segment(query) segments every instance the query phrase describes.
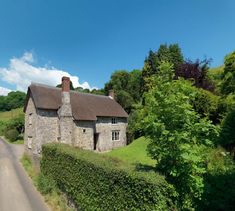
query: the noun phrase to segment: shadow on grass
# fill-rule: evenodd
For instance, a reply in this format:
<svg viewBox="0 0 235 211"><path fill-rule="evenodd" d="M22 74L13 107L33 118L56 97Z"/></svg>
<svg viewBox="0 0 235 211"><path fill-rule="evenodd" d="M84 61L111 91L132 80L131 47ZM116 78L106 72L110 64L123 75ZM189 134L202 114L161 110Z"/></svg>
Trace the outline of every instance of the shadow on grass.
<svg viewBox="0 0 235 211"><path fill-rule="evenodd" d="M135 168L136 171L143 172L153 172L154 171L155 173L156 169L154 166L138 163L136 163Z"/></svg>

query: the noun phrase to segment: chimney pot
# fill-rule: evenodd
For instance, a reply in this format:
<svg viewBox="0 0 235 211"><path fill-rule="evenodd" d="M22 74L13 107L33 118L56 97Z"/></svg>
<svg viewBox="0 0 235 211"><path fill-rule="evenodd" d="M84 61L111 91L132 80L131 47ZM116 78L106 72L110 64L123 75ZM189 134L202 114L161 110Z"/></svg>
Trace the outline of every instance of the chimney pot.
<svg viewBox="0 0 235 211"><path fill-rule="evenodd" d="M62 92L69 92L70 90L70 78L65 76L63 76L62 79Z"/></svg>
<svg viewBox="0 0 235 211"><path fill-rule="evenodd" d="M115 95L114 90L109 90L109 97L113 99L114 99Z"/></svg>

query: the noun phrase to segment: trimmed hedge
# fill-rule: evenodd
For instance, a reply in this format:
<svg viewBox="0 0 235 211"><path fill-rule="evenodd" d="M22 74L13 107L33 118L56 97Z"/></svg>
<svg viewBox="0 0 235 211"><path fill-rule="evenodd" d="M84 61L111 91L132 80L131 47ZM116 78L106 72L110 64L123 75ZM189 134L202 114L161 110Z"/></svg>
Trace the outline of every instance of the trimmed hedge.
<svg viewBox="0 0 235 211"><path fill-rule="evenodd" d="M175 208L174 201L176 197L176 194L172 186L167 183L163 176L161 176L154 172L136 172L132 170L124 169L122 161L111 158L104 155L84 150L82 150L61 144L47 144L42 147L42 151L41 170L43 174L50 177L55 180L58 186L75 204L78 210L133 210L171 210Z"/></svg>

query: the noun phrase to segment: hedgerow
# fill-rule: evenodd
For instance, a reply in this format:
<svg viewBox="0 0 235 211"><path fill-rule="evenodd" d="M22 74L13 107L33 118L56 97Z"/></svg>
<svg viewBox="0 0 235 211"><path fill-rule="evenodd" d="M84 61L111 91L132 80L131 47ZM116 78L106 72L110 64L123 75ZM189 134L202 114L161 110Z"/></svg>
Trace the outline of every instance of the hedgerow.
<svg viewBox="0 0 235 211"><path fill-rule="evenodd" d="M78 149L62 144L50 144L42 146L42 151L41 170L43 174L55 180L58 186L74 203L79 210L164 210L171 210L175 208L174 202L176 197L176 194L172 186L167 183L163 176L161 176L155 172L137 172L123 167L123 163L119 160L114 159L103 155L88 151Z"/></svg>

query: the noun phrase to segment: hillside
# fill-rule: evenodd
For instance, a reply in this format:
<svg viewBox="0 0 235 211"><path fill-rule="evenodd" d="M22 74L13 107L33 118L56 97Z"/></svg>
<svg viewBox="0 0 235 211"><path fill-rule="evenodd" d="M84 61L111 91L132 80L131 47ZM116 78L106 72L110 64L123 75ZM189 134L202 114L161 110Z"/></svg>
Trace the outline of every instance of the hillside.
<svg viewBox="0 0 235 211"><path fill-rule="evenodd" d="M18 108L16 109L12 109L14 110L4 112L0 112L0 121L7 121L17 117L22 114L23 114L23 108Z"/></svg>

